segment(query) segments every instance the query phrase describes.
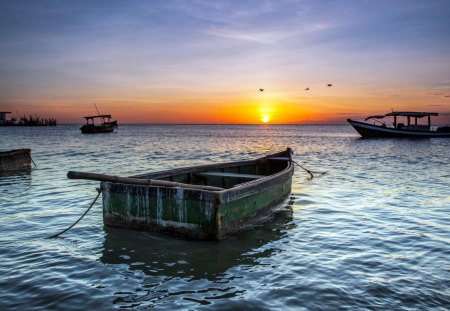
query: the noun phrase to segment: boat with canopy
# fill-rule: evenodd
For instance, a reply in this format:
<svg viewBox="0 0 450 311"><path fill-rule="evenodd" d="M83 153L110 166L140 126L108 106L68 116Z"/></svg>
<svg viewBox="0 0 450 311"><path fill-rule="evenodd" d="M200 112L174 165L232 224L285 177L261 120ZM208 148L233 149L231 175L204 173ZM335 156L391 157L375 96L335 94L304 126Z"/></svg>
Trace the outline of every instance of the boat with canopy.
<svg viewBox="0 0 450 311"><path fill-rule="evenodd" d="M82 117L86 119L86 124L81 127L80 129L83 134L107 133L113 132L116 128L117 130L118 125L116 120L112 121L111 119L111 115L98 115L94 116L90 116ZM101 124L95 124L95 123L96 118L101 120Z"/></svg>
<svg viewBox="0 0 450 311"><path fill-rule="evenodd" d="M364 122L348 119L347 122L364 138L420 138L443 137L450 137L450 126L444 126L433 128L431 124L431 116L438 116L438 113L434 112L391 112L383 115L375 115L366 117ZM426 118L427 123L419 122L421 118ZM390 118L392 122L386 122ZM366 121L373 121L373 123L369 123Z"/></svg>

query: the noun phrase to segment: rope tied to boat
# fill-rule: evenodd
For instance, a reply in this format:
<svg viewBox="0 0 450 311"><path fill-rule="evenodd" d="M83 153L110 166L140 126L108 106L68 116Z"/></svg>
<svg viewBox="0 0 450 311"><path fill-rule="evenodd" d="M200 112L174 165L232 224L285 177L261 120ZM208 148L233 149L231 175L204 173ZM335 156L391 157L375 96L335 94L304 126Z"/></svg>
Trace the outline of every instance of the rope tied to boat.
<svg viewBox="0 0 450 311"><path fill-rule="evenodd" d="M60 232L54 235L47 237L48 238L53 238L57 237L62 234L66 232L76 225L89 211L93 206L99 197L102 192L103 188L96 188L96 189L98 193L96 197L89 207L77 221L67 228Z"/></svg>
<svg viewBox="0 0 450 311"><path fill-rule="evenodd" d="M304 167L295 161L293 159L292 162L304 170L308 173L310 174L312 180L313 177L314 179L314 176L312 172L312 171L309 170Z"/></svg>
<svg viewBox="0 0 450 311"><path fill-rule="evenodd" d="M292 161L293 163L301 168L307 172L311 176L310 179L314 178L313 172L314 173L319 174L324 175L322 174L326 174L326 172L315 172L307 169L301 165L297 162L293 160Z"/></svg>

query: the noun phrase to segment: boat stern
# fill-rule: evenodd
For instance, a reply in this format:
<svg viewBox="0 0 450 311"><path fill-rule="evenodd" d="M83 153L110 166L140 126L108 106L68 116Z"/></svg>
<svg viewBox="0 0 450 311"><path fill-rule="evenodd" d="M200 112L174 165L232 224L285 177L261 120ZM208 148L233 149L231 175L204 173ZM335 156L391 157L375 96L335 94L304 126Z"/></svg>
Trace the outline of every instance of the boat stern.
<svg viewBox="0 0 450 311"><path fill-rule="evenodd" d="M177 187L148 186L106 182L102 182L101 187L103 194L103 213L104 223L109 226L157 232L197 239L216 240L218 231L216 219L218 196L216 191L202 191Z"/></svg>
<svg viewBox="0 0 450 311"><path fill-rule="evenodd" d="M283 207L291 192L292 182L292 178L294 171L291 161L287 169L275 177L268 177L267 179L252 183L235 190L222 192L220 198L220 204L217 215L218 233L219 240L236 232L241 231L256 224L264 221L271 216L274 212Z"/></svg>

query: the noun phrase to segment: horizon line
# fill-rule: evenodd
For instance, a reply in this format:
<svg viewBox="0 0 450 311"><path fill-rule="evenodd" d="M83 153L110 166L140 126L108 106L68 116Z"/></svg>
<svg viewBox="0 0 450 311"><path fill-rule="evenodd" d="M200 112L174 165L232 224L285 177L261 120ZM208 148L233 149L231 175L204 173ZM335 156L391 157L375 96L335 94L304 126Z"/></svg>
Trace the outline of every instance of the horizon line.
<svg viewBox="0 0 450 311"><path fill-rule="evenodd" d="M341 125L349 125L346 123L121 123L118 125L242 125L259 126L282 125L287 125L285 126L294 125L322 125L326 126ZM56 125L82 125L84 124L76 123L59 123Z"/></svg>

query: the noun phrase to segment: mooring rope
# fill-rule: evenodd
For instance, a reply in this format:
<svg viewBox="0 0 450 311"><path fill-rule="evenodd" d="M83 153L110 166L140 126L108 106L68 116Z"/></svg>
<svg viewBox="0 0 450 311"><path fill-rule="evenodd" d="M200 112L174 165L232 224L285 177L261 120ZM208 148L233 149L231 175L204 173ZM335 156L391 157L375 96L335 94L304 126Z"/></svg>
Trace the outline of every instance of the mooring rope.
<svg viewBox="0 0 450 311"><path fill-rule="evenodd" d="M313 177L314 179L314 176L312 172L312 171L309 170L304 167L295 161L293 159L292 162L304 170L308 173L310 174L312 180Z"/></svg>
<svg viewBox="0 0 450 311"><path fill-rule="evenodd" d="M293 163L298 166L304 170L308 173L309 173L311 177L310 179L314 178L313 172L314 173L322 175L327 173L325 172L318 172L309 170L304 167L297 162L293 160L292 161Z"/></svg>
<svg viewBox="0 0 450 311"><path fill-rule="evenodd" d="M35 167L37 167L37 166L33 159L31 157L31 160Z"/></svg>
<svg viewBox="0 0 450 311"><path fill-rule="evenodd" d="M69 227L62 231L54 235L47 237L48 238L53 238L57 237L62 234L66 232L76 225L89 211L95 203L99 197L102 192L102 190L101 188L97 188L98 193L96 197L89 207L79 219Z"/></svg>

